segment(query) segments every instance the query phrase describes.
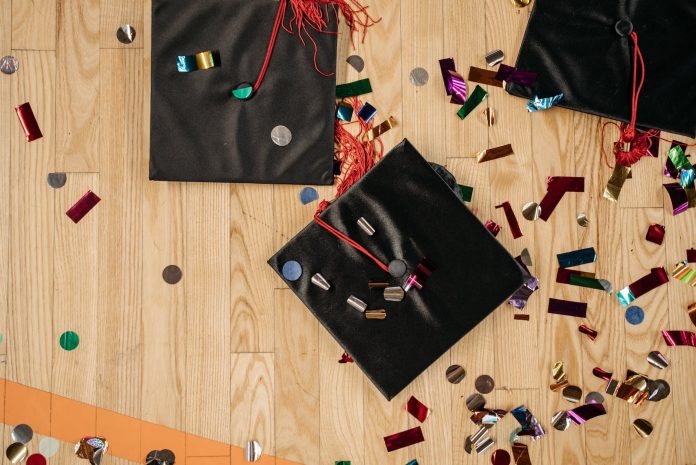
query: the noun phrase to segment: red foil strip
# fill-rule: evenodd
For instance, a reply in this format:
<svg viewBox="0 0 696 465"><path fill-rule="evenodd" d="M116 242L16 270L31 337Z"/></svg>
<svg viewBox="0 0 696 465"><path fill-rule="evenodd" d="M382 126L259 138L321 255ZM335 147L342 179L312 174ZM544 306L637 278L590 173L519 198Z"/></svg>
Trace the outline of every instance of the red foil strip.
<svg viewBox="0 0 696 465"><path fill-rule="evenodd" d="M687 346L696 347L696 333L691 331L683 330L662 330L662 334L665 341L668 346Z"/></svg>
<svg viewBox="0 0 696 465"><path fill-rule="evenodd" d="M696 263L696 249L695 249L692 248L687 250L687 262L690 263Z"/></svg>
<svg viewBox="0 0 696 465"><path fill-rule="evenodd" d="M591 403L580 406L568 411L567 412L568 417L575 423L579 425L589 420L598 416L605 415L606 411L602 403Z"/></svg>
<svg viewBox="0 0 696 465"><path fill-rule="evenodd" d="M578 330L582 333L586 335L593 341L595 340L598 334L597 331L592 329L585 325L579 325Z"/></svg>
<svg viewBox="0 0 696 465"><path fill-rule="evenodd" d="M648 229L646 236L646 240L654 243L660 245L663 243L665 232L665 228L663 225L655 224L651 224Z"/></svg>
<svg viewBox="0 0 696 465"><path fill-rule="evenodd" d="M629 285L629 287L635 299L656 288L668 282L668 276L665 269L662 267L651 269L650 273Z"/></svg>
<svg viewBox="0 0 696 465"><path fill-rule="evenodd" d="M520 228L518 221L512 208L509 202L505 201L504 203L495 207L496 208L503 208L514 239L524 236Z"/></svg>
<svg viewBox="0 0 696 465"><path fill-rule="evenodd" d="M558 176L556 177L548 177L547 182L547 193L539 204L541 211L540 218L546 222L566 192L584 192L584 177L574 177Z"/></svg>
<svg viewBox="0 0 696 465"><path fill-rule="evenodd" d="M338 363L353 363L354 361L352 357L346 352L345 352L341 355L341 359L338 360Z"/></svg>
<svg viewBox="0 0 696 465"><path fill-rule="evenodd" d="M384 437L385 444L388 452L400 449L424 441L423 433L420 426L388 436Z"/></svg>
<svg viewBox="0 0 696 465"><path fill-rule="evenodd" d="M31 107L28 102L15 107L15 110L21 125L26 137L26 141L29 142L43 137Z"/></svg>
<svg viewBox="0 0 696 465"><path fill-rule="evenodd" d="M413 396L407 402L406 410L412 415L420 422L424 422L431 413L430 409Z"/></svg>
<svg viewBox="0 0 696 465"><path fill-rule="evenodd" d="M673 216L682 213L687 210L689 205L688 198L686 192L682 186L678 183L672 183L668 184L663 184L663 186L667 191L669 195L672 206Z"/></svg>
<svg viewBox="0 0 696 465"><path fill-rule="evenodd" d="M87 191L66 213L66 214L74 223L78 223L91 209L99 203L101 199L95 194L91 191Z"/></svg>
<svg viewBox="0 0 696 465"><path fill-rule="evenodd" d="M409 291L413 287L419 290L421 290L432 273L437 268L435 264L426 257L425 256L417 266L415 272L409 276L405 285L404 286L404 291Z"/></svg>
<svg viewBox="0 0 696 465"><path fill-rule="evenodd" d="M586 318L587 303L564 300L561 299L549 298L548 313L558 314L583 318Z"/></svg>
<svg viewBox="0 0 696 465"><path fill-rule="evenodd" d="M492 220L488 220L485 225L486 229L496 238L501 229L501 227L496 223Z"/></svg>
<svg viewBox="0 0 696 465"><path fill-rule="evenodd" d="M604 371L604 370L598 367L594 367L592 373L593 371L593 375L608 382L612 379L612 377L613 373Z"/></svg>

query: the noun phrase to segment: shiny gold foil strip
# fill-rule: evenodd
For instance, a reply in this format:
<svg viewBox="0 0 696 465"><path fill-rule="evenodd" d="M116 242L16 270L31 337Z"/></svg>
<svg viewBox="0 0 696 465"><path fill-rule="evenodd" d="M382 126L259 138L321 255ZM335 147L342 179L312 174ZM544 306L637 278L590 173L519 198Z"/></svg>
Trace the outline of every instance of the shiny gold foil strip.
<svg viewBox="0 0 696 465"><path fill-rule="evenodd" d="M480 152L477 157L477 162L480 163L497 159L515 154L510 143L502 146L487 149Z"/></svg>
<svg viewBox="0 0 696 465"><path fill-rule="evenodd" d="M582 390L580 387L573 385L569 385L564 388L562 392L564 399L570 402L574 403L578 403L582 397Z"/></svg>
<svg viewBox="0 0 696 465"><path fill-rule="evenodd" d="M688 314L693 324L696 326L696 303L692 303L688 308Z"/></svg>
<svg viewBox="0 0 696 465"><path fill-rule="evenodd" d="M630 168L622 165L616 164L613 172L608 182L603 195L605 198L611 201L618 201L621 190L630 172Z"/></svg>
<svg viewBox="0 0 696 465"><path fill-rule="evenodd" d="M377 126L372 128L366 135L369 142L380 136L387 131L397 125L396 119L392 115L388 119L381 123Z"/></svg>
<svg viewBox="0 0 696 465"><path fill-rule="evenodd" d="M564 367L564 362L562 361L559 361L555 362L552 368L552 375L553 379L557 382L560 382L566 379L566 375Z"/></svg>
<svg viewBox="0 0 696 465"><path fill-rule="evenodd" d="M203 51L205 52L200 52L195 55L198 69L203 70L211 68L215 66L213 55L211 51Z"/></svg>
<svg viewBox="0 0 696 465"><path fill-rule="evenodd" d="M641 418L637 418L633 423L633 427L635 430L641 437L646 438L652 433L653 429L652 424L648 421Z"/></svg>
<svg viewBox="0 0 696 465"><path fill-rule="evenodd" d="M639 375L635 375L628 377L624 384L631 386L641 391L646 391L648 386L646 380L643 376Z"/></svg>
<svg viewBox="0 0 696 465"><path fill-rule="evenodd" d="M366 310L364 313L366 318L369 319L375 319L384 320L386 317L386 310L384 309L376 309L372 310Z"/></svg>
<svg viewBox="0 0 696 465"><path fill-rule="evenodd" d="M570 384L567 380L563 380L563 381L556 383L554 383L549 386L551 391L556 392L564 388Z"/></svg>

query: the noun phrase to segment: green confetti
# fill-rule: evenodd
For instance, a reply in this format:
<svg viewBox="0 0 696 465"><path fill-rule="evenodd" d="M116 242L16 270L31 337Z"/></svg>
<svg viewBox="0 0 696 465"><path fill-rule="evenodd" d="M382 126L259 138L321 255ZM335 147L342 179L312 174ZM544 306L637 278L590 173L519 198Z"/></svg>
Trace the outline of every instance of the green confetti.
<svg viewBox="0 0 696 465"><path fill-rule="evenodd" d="M232 90L232 95L236 98L240 100L245 100L249 98L252 94L253 90L253 87L248 85L249 86L242 87Z"/></svg>
<svg viewBox="0 0 696 465"><path fill-rule="evenodd" d="M686 157L683 149L680 145L676 145L667 153L670 159L677 170L680 171L683 169L688 170L694 168Z"/></svg>
<svg viewBox="0 0 696 465"><path fill-rule="evenodd" d="M351 461L335 461L335 465L351 465Z"/></svg>
<svg viewBox="0 0 696 465"><path fill-rule="evenodd" d="M72 331L65 331L60 337L59 341L61 348L67 351L71 351L77 348L79 344L79 338L78 334Z"/></svg>
<svg viewBox="0 0 696 465"><path fill-rule="evenodd" d="M360 80L349 83L337 85L336 88L336 98L340 99L342 98L356 96L372 92L372 88L368 77L364 79Z"/></svg>
<svg viewBox="0 0 696 465"><path fill-rule="evenodd" d="M476 107L487 98L488 94L483 88L478 85L476 87L465 103L457 113L458 116L463 120Z"/></svg>
<svg viewBox="0 0 696 465"><path fill-rule="evenodd" d="M460 192L464 201L470 202L472 198L473 194L473 187L468 186L464 185L459 185Z"/></svg>

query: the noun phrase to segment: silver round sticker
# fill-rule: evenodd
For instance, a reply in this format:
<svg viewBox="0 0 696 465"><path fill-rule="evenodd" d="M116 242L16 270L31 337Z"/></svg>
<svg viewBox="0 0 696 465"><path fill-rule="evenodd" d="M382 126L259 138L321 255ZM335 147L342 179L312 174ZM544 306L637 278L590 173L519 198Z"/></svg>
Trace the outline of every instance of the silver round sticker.
<svg viewBox="0 0 696 465"><path fill-rule="evenodd" d="M599 392L593 391L587 394L585 398L585 402L586 404L593 403L598 403L602 404L604 402L604 398Z"/></svg>
<svg viewBox="0 0 696 465"><path fill-rule="evenodd" d="M424 68L418 67L411 70L409 77L410 82L415 86L419 87L424 85L428 82L429 78L428 72Z"/></svg>
<svg viewBox="0 0 696 465"><path fill-rule="evenodd" d="M19 64L18 60L12 55L8 55L0 58L0 71L5 74L13 74L18 70Z"/></svg>
<svg viewBox="0 0 696 465"><path fill-rule="evenodd" d="M57 189L62 187L66 184L67 178L66 173L60 173L49 173L47 177L47 181L50 187Z"/></svg>
<svg viewBox="0 0 696 465"><path fill-rule="evenodd" d="M271 138L274 143L279 146L287 146L291 142L292 138L292 133L287 127L282 125L278 125L272 129L271 134Z"/></svg>
<svg viewBox="0 0 696 465"><path fill-rule="evenodd" d="M356 55L352 55L348 57L346 61L358 72L362 72L364 68L364 61L360 56Z"/></svg>
<svg viewBox="0 0 696 465"><path fill-rule="evenodd" d="M126 44L130 44L134 41L136 34L135 28L128 24L124 24L126 25L121 25L118 29L116 33L117 38L121 43Z"/></svg>
<svg viewBox="0 0 696 465"><path fill-rule="evenodd" d="M14 441L22 444L26 444L30 442L33 436L33 432L32 428L28 425L24 424L19 424L14 427L11 433L12 438Z"/></svg>

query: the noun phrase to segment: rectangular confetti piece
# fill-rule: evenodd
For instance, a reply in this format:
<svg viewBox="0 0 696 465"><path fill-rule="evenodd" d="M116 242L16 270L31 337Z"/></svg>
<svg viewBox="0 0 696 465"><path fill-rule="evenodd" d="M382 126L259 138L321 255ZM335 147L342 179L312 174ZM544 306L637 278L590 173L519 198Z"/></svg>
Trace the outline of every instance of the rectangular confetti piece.
<svg viewBox="0 0 696 465"><path fill-rule="evenodd" d="M388 452L391 452L424 441L424 437L420 426L384 437L385 444Z"/></svg>
<svg viewBox="0 0 696 465"><path fill-rule="evenodd" d="M564 300L561 299L549 298L548 314L549 313L585 318L586 317L587 303Z"/></svg>
<svg viewBox="0 0 696 465"><path fill-rule="evenodd" d="M429 408L413 396L411 396L407 403L406 410L413 416L422 423L427 419L431 412Z"/></svg>
<svg viewBox="0 0 696 465"><path fill-rule="evenodd" d="M78 223L91 209L99 203L101 199L95 194L90 190L81 197L66 213L66 214L74 223Z"/></svg>
<svg viewBox="0 0 696 465"><path fill-rule="evenodd" d="M459 185L460 192L464 201L469 202L471 202L473 195L473 187L464 185Z"/></svg>
<svg viewBox="0 0 696 465"><path fill-rule="evenodd" d="M512 234L514 239L524 236L520 228L518 221L510 204L507 200L503 204L495 206L496 209L503 208L506 217Z"/></svg>
<svg viewBox="0 0 696 465"><path fill-rule="evenodd" d="M27 101L26 103L15 107L15 110L25 135L26 141L29 142L43 137L37 121L30 105Z"/></svg>
<svg viewBox="0 0 696 465"><path fill-rule="evenodd" d="M482 102L488 97L488 93L481 87L477 85L476 87L465 103L460 109L457 113L460 119L464 119Z"/></svg>
<svg viewBox="0 0 696 465"><path fill-rule="evenodd" d="M586 248L564 253L557 254L558 263L561 268L567 268L595 262L597 258L595 249L592 247Z"/></svg>
<svg viewBox="0 0 696 465"><path fill-rule="evenodd" d="M468 80L474 82L481 83L479 84L489 85L497 87L503 87L502 81L496 79L496 73L495 71L478 68L472 66L469 71Z"/></svg>
<svg viewBox="0 0 696 465"><path fill-rule="evenodd" d="M657 268L654 268L646 275L634 282L617 293L617 297L623 306L626 306L634 300L659 286L668 282L668 277L666 271L662 266Z"/></svg>
<svg viewBox="0 0 696 465"><path fill-rule="evenodd" d="M480 152L477 157L477 163L480 163L497 159L515 154L510 143L505 145L488 149Z"/></svg>
<svg viewBox="0 0 696 465"><path fill-rule="evenodd" d="M353 97L373 92L372 89L369 78L364 79L358 80L353 82L342 84L336 86L336 98L340 99L348 97Z"/></svg>
<svg viewBox="0 0 696 465"><path fill-rule="evenodd" d="M554 210L566 192L584 192L584 177L552 176L547 178L547 192L539 204L541 211L540 217L543 221L547 221Z"/></svg>

